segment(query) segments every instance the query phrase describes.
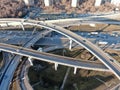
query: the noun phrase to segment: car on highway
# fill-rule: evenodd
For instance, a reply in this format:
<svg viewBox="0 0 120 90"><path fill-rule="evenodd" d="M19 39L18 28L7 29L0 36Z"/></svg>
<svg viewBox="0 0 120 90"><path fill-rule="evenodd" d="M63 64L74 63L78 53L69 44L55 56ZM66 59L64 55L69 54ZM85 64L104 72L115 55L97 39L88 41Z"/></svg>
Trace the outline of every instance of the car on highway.
<svg viewBox="0 0 120 90"><path fill-rule="evenodd" d="M110 59L111 62L114 62L114 60Z"/></svg>
<svg viewBox="0 0 120 90"><path fill-rule="evenodd" d="M86 42L86 40L83 40L83 42Z"/></svg>

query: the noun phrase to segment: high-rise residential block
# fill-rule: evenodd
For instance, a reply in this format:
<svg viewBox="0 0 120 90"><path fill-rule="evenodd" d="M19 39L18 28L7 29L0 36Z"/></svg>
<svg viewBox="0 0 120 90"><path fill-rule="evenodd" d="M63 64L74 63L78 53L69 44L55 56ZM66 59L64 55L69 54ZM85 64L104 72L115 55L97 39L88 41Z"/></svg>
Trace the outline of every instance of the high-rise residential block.
<svg viewBox="0 0 120 90"><path fill-rule="evenodd" d="M111 4L113 4L117 6L119 6L120 4L120 0L111 0Z"/></svg>
<svg viewBox="0 0 120 90"><path fill-rule="evenodd" d="M71 7L77 7L78 1L79 0L72 0L71 5Z"/></svg>
<svg viewBox="0 0 120 90"><path fill-rule="evenodd" d="M102 0L95 0L95 6L100 6L102 2Z"/></svg>
<svg viewBox="0 0 120 90"><path fill-rule="evenodd" d="M45 7L46 6L51 6L53 4L53 0L44 0Z"/></svg>
<svg viewBox="0 0 120 90"><path fill-rule="evenodd" d="M24 0L25 4L28 5L34 5L34 0Z"/></svg>

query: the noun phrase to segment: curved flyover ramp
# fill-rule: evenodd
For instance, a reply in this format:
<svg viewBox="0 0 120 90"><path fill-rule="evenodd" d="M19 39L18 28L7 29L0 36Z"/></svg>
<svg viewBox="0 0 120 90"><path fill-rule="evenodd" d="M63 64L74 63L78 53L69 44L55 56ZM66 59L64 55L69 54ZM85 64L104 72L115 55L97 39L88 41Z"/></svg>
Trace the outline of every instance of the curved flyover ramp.
<svg viewBox="0 0 120 90"><path fill-rule="evenodd" d="M26 20L22 19L23 20L17 19L19 20L15 19L10 19L6 20L8 19L4 20L6 19L2 19L1 18L0 23L3 22L5 22L6 23L7 21L7 24L11 22L15 22L19 23L18 22L22 24L23 25L31 25L43 27L50 30L55 31L63 35L64 35L70 39L74 41L85 48L86 49L99 59L107 68L116 75L119 80L120 78L120 67L119 63L110 56L100 49L100 48L93 44L91 42L84 38L80 36L79 36L76 34L72 32L67 30L68 29L61 28L63 27L53 25L53 24L47 23L44 21L39 22L41 21L30 20ZM110 23L112 22L108 22L106 23ZM117 24L116 22L113 24Z"/></svg>

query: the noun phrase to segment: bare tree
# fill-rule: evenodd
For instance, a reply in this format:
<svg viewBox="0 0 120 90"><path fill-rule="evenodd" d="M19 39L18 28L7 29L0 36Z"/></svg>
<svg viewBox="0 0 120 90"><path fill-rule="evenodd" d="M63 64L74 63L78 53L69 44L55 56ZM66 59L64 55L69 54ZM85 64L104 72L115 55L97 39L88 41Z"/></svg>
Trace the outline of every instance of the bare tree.
<svg viewBox="0 0 120 90"><path fill-rule="evenodd" d="M15 0L0 0L0 17L21 17L26 14L27 10L27 8L22 0L17 1Z"/></svg>

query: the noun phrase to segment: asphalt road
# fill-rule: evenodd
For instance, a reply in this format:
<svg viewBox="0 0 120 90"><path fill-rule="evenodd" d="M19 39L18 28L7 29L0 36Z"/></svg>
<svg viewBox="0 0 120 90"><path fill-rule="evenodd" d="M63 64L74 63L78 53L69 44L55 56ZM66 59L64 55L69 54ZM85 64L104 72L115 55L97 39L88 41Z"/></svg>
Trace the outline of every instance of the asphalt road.
<svg viewBox="0 0 120 90"><path fill-rule="evenodd" d="M76 59L69 57L60 56L52 54L41 52L35 50L29 49L22 47L15 46L11 45L5 44L0 43L0 50L16 54L23 56L30 57L34 59L36 59L44 61L53 63L57 63L63 65L74 67L88 69L92 70L109 71L105 66L99 63L96 63L92 61L84 61L77 59Z"/></svg>

